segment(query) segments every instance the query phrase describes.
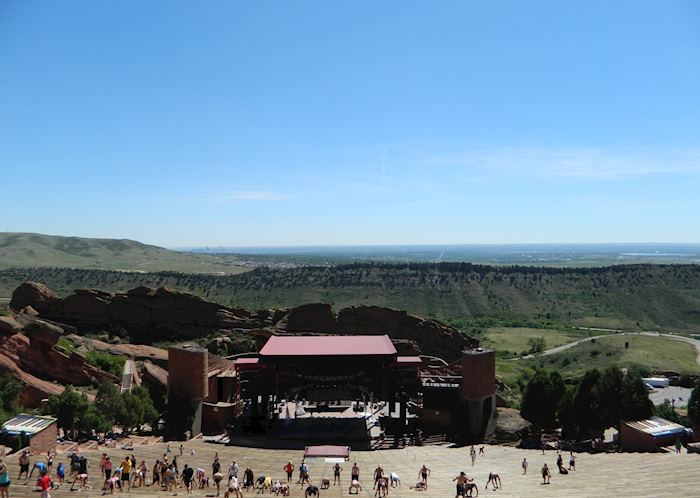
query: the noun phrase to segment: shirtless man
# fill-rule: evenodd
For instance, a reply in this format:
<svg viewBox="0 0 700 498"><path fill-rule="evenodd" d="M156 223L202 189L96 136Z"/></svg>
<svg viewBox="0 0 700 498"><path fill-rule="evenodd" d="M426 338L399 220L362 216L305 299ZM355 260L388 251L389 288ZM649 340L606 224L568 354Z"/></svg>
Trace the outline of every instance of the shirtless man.
<svg viewBox="0 0 700 498"><path fill-rule="evenodd" d="M232 477L229 481L227 489L224 494L224 498L231 498L233 495L237 498L242 498L242 494L240 488L239 482L237 477Z"/></svg>
<svg viewBox="0 0 700 498"><path fill-rule="evenodd" d="M456 498L460 498L460 497L464 498L466 494L466 484L468 481L468 479L464 472L460 472L458 476L453 479L453 483L456 481Z"/></svg>
<svg viewBox="0 0 700 498"><path fill-rule="evenodd" d="M491 473L490 471L488 480L485 486L486 489L488 489L489 484L493 484L493 489L494 491L500 488L501 488L501 480L499 474Z"/></svg>
<svg viewBox="0 0 700 498"><path fill-rule="evenodd" d="M360 483L357 479L352 479L351 483L349 487L348 494L360 494L358 493L362 491L362 487ZM353 489L355 492L353 493Z"/></svg>
<svg viewBox="0 0 700 498"><path fill-rule="evenodd" d="M26 480L30 479L29 478L29 457L26 450L21 453L19 457L19 463L20 469L18 477L18 481L22 476L24 474Z"/></svg>
<svg viewBox="0 0 700 498"><path fill-rule="evenodd" d="M355 461L354 463L351 470L351 481L358 481L359 479L360 470L359 467Z"/></svg>
<svg viewBox="0 0 700 498"><path fill-rule="evenodd" d="M383 469L382 467L378 465L374 472L374 486L372 487L377 487L379 481L384 475Z"/></svg>
<svg viewBox="0 0 700 498"><path fill-rule="evenodd" d="M551 475L547 464L545 463L542 468L541 471L542 476L543 480L543 484L550 484L550 481Z"/></svg>
<svg viewBox="0 0 700 498"><path fill-rule="evenodd" d="M379 498L387 497L389 493L389 483L387 477L380 477L376 483L376 487L375 496Z"/></svg>
<svg viewBox="0 0 700 498"><path fill-rule="evenodd" d="M427 468L426 465L422 465L422 466L419 472L419 476L421 480L420 482L422 482L425 486L426 491L428 487L427 485L429 475L431 474L431 469Z"/></svg>

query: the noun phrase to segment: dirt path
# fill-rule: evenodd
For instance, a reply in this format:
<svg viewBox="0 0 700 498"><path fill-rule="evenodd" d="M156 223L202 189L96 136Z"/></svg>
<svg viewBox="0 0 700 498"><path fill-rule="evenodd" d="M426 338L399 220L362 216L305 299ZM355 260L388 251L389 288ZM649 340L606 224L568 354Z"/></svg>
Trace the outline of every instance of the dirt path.
<svg viewBox="0 0 700 498"><path fill-rule="evenodd" d="M675 340L679 340L690 344L694 346L696 350L696 361L700 366L700 340L684 336L645 331L641 332L627 332L622 335L641 335L653 337L660 337L669 338ZM564 351L582 343L588 342L609 336L610 334L602 335L589 337L578 340L556 347L548 349L535 355L531 354L516 358L514 360L534 358L536 356L545 356L558 353Z"/></svg>

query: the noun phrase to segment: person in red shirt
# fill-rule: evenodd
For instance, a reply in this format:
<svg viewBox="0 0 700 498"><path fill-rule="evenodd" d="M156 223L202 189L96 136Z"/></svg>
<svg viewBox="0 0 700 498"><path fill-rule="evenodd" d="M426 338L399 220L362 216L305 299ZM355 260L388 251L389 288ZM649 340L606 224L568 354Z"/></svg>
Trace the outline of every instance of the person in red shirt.
<svg viewBox="0 0 700 498"><path fill-rule="evenodd" d="M284 470L287 474L287 482L291 482L292 480L292 475L294 470L294 466L290 461L284 466Z"/></svg>
<svg viewBox="0 0 700 498"><path fill-rule="evenodd" d="M41 498L51 498L49 492L52 484L51 479L48 473L43 473L39 479L37 483L41 490Z"/></svg>

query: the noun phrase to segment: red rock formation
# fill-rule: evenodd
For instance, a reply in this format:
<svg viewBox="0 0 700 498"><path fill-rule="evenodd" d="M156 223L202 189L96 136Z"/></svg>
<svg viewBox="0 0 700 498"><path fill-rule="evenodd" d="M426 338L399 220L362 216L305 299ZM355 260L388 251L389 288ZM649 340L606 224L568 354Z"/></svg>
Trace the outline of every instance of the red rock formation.
<svg viewBox="0 0 700 498"><path fill-rule="evenodd" d="M459 358L462 350L468 347L478 347L478 341L461 333L456 329L435 320L426 320L402 311L374 306L360 306L341 309L338 315L338 333L347 334L388 334L393 339L402 339L411 341L417 345L422 354L437 356L442 358L449 362Z"/></svg>
<svg viewBox="0 0 700 498"><path fill-rule="evenodd" d="M35 310L40 313L46 310L52 304L60 300L56 294L43 284L35 282L25 282L18 287L13 293L10 305L14 310L21 310L27 306L31 306Z"/></svg>
<svg viewBox="0 0 700 498"><path fill-rule="evenodd" d="M41 401L51 395L57 395L63 393L64 387L38 378L22 370L13 359L0 351L0 370L8 372L12 377L21 383L23 387L19 399L19 404L26 407L37 408L41 405Z"/></svg>
<svg viewBox="0 0 700 498"><path fill-rule="evenodd" d="M97 290L78 290L64 299L58 299L50 290L39 284L25 282L15 291L12 302L19 306L32 306L39 310L41 318L69 324L85 332L93 330L113 330L122 337L129 336L132 343L147 344L159 340L189 339L212 335L238 337L244 347L245 336L260 337L274 333L387 334L400 345L402 352L417 352L441 357L448 361L458 358L462 348L478 346L478 341L462 334L454 328L433 320L426 320L401 311L373 306L360 306L342 309L335 317L330 305L318 303L304 305L286 310L262 310L256 313L251 313L241 308L228 308L192 295L165 288L138 287L127 292L114 294ZM116 346L96 343L93 347L120 354L137 355L146 353L137 351L118 351ZM153 361L159 360L154 354Z"/></svg>
<svg viewBox="0 0 700 498"><path fill-rule="evenodd" d="M279 320L275 325L279 328L291 332L305 332L328 333L335 333L337 326L337 322L330 304L320 303L306 304L290 309L286 315Z"/></svg>
<svg viewBox="0 0 700 498"><path fill-rule="evenodd" d="M103 371L87 363L82 355L73 355L69 356L54 349L49 345L20 334L16 334L2 340L0 344L0 352L13 362L21 370L38 378L59 382L64 385L86 386L95 385L104 379L117 383L119 379L113 375Z"/></svg>

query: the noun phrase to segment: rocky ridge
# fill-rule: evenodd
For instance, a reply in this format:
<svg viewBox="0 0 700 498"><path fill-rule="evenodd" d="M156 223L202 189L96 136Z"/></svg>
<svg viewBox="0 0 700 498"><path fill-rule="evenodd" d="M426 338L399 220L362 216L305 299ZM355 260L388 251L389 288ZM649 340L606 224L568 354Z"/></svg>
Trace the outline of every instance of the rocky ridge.
<svg viewBox="0 0 700 498"><path fill-rule="evenodd" d="M212 346L222 353L231 354L255 350L255 340L274 334L389 334L401 352L426 354L441 357L448 361L456 359L463 348L476 346L478 341L462 334L456 329L435 320L427 320L402 311L374 306L356 306L343 308L336 315L331 306L324 303L312 303L288 309L249 311L241 307L226 307L190 294L163 287L157 289L141 286L123 293L111 293L93 289L76 291L64 298L60 298L43 284L27 282L18 287L13 294L10 306L16 311L31 308L42 318L69 325L83 333L106 332L137 344L150 344L160 341L186 340L213 337ZM99 347L109 349L103 342Z"/></svg>

